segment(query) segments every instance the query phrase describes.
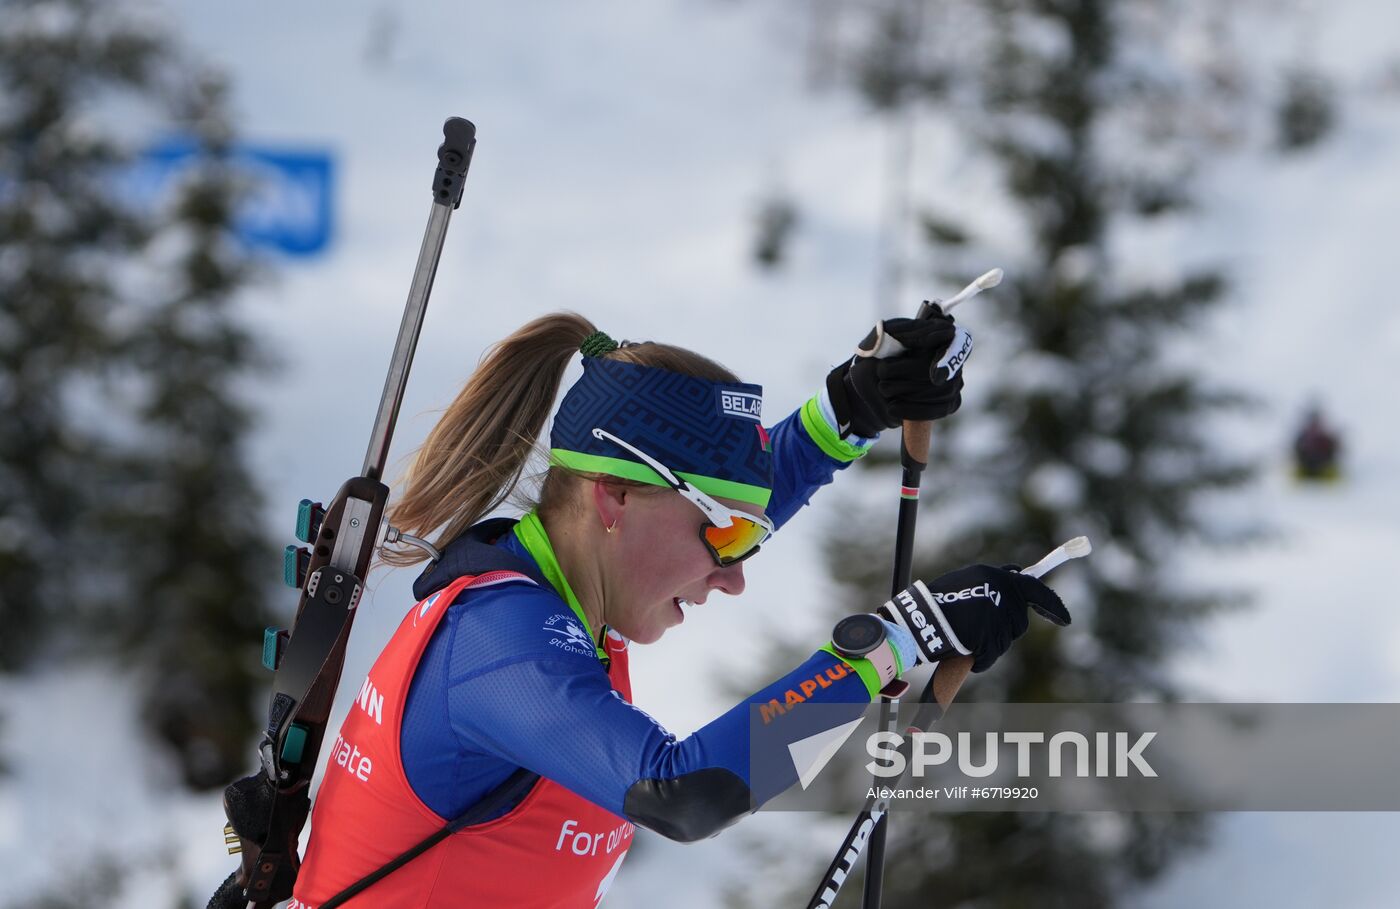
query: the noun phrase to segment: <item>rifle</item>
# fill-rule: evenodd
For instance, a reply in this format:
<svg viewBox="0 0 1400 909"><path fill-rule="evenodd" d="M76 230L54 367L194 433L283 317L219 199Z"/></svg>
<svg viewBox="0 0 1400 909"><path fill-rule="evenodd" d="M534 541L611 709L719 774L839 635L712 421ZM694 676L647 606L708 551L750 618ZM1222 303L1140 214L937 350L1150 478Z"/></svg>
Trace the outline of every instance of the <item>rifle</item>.
<svg viewBox="0 0 1400 909"><path fill-rule="evenodd" d="M382 518L390 490L383 482L383 471L451 215L459 206L475 143L475 125L456 116L445 121L432 186L432 206L362 471L344 483L328 507L303 499L298 512L297 537L312 548L288 546L284 560L284 580L302 591L291 630L268 628L263 641L263 664L276 673L266 729L259 747L261 770L226 787L223 804L229 821L224 833L230 854L241 854L241 867L231 874L209 902L210 909L268 909L291 896L300 865L299 838L310 809L309 791L342 669L350 630L374 555L384 543L404 542L423 549L436 559L440 554L427 542L394 529Z"/></svg>

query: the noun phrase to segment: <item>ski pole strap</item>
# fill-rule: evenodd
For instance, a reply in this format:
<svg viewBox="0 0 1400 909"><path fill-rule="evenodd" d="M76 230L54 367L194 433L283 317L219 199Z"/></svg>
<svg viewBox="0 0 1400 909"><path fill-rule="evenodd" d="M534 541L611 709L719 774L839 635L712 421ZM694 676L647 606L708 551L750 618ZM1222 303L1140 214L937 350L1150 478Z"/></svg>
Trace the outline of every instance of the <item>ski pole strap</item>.
<svg viewBox="0 0 1400 909"><path fill-rule="evenodd" d="M335 909L453 834L492 815L502 807L516 802L528 792L541 777L524 767L518 769L496 788L462 814L384 865L353 883L320 905L320 909Z"/></svg>

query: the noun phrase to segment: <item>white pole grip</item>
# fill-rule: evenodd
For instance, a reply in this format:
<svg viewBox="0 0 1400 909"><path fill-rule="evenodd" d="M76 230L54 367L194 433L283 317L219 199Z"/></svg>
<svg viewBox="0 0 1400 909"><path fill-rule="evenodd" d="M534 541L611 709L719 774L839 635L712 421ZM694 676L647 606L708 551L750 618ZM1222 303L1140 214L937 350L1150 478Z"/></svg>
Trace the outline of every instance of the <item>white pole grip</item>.
<svg viewBox="0 0 1400 909"><path fill-rule="evenodd" d="M1072 539L1058 547L1036 563L1026 568L1022 569L1020 573L1036 578L1040 578L1065 562L1074 559L1084 557L1091 553L1092 547L1087 537L1081 536Z"/></svg>

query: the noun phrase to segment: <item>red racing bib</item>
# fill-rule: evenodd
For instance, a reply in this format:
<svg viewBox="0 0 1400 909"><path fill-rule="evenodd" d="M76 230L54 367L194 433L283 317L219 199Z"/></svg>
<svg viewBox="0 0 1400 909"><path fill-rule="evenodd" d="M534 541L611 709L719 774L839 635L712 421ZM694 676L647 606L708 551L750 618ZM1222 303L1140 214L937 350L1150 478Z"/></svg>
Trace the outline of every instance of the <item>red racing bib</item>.
<svg viewBox="0 0 1400 909"><path fill-rule="evenodd" d="M336 739L329 745L325 774L312 812L312 832L289 909L312 909L390 861L449 822L420 801L407 780L399 747L404 706L418 663L438 623L462 590L519 581L526 576L510 571L493 571L461 578L413 607L373 666ZM343 904L349 909L453 909L506 906L527 909L594 909L606 894L633 840L633 824L542 777L521 803L504 816L457 832ZM615 691L631 700L626 642L609 631L604 641L610 660L609 677Z"/></svg>

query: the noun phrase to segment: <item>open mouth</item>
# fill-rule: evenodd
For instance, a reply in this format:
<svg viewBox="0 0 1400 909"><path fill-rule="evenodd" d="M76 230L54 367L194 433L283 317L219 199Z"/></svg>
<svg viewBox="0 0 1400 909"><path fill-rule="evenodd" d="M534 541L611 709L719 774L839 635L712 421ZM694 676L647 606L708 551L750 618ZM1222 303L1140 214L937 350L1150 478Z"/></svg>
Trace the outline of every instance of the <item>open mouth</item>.
<svg viewBox="0 0 1400 909"><path fill-rule="evenodd" d="M672 601L677 614L682 622L684 619L684 612L682 605L685 601L678 597L674 597Z"/></svg>

